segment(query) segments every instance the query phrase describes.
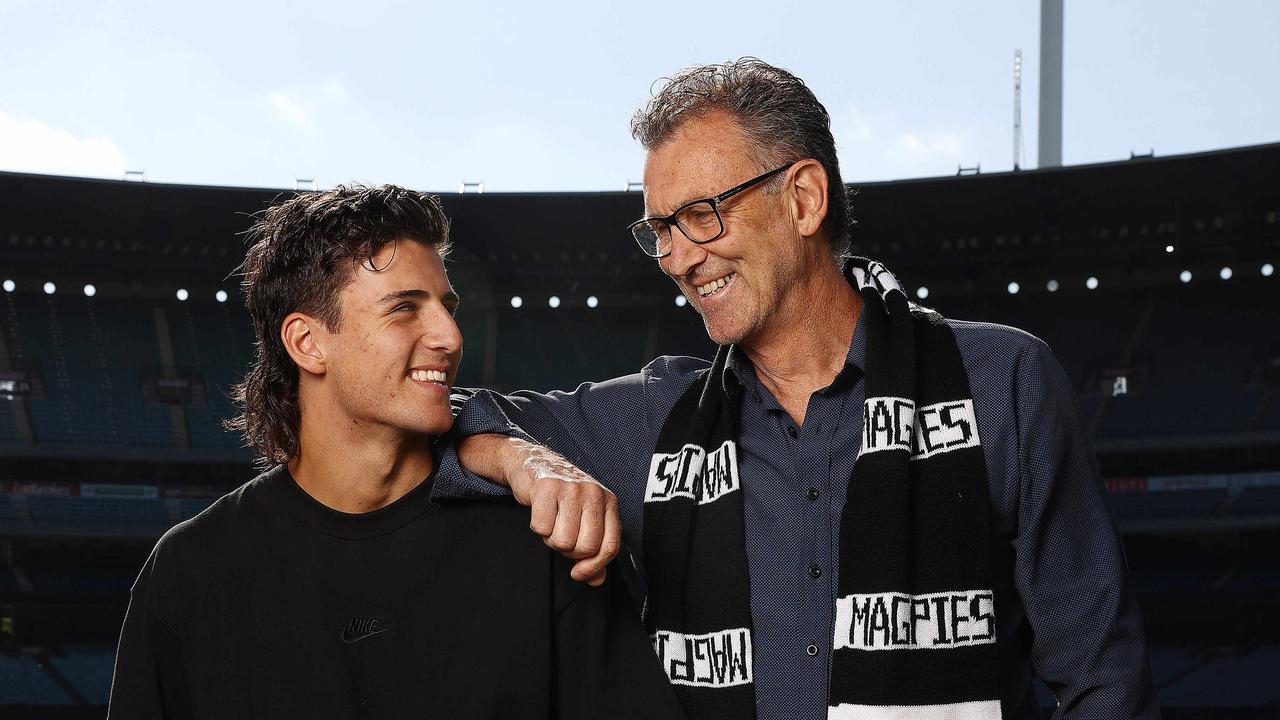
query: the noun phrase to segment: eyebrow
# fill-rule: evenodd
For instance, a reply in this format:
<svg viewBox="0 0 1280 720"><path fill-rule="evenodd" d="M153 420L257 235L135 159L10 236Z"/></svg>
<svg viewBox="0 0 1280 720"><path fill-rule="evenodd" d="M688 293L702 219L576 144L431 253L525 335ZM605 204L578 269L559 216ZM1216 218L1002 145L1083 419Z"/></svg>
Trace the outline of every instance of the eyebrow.
<svg viewBox="0 0 1280 720"><path fill-rule="evenodd" d="M405 289L389 293L376 302L381 306L396 301L406 299L428 299L433 295L429 291L421 289ZM456 305L460 303L460 297L452 290L443 295L441 298L442 303L447 305L451 304Z"/></svg>
<svg viewBox="0 0 1280 720"><path fill-rule="evenodd" d="M693 195L682 200L676 204L671 212L663 213L651 212L646 205L645 218L663 217L667 217L678 209L686 205L695 201L708 199L714 196L700 195Z"/></svg>

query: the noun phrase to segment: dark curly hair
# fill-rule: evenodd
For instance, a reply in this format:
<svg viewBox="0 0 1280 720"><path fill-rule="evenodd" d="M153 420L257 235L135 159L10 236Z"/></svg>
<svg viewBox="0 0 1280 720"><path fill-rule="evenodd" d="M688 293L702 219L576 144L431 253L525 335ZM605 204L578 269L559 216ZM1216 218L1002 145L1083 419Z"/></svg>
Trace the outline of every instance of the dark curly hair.
<svg viewBox="0 0 1280 720"><path fill-rule="evenodd" d="M372 268L373 257L387 244L409 239L434 248L443 258L448 252L448 222L438 197L390 185L371 187L354 185L337 187L324 192L300 194L261 212L249 232L250 246L240 270L245 301L256 335L256 357L244 378L230 393L241 413L226 422L227 429L243 433L248 445L260 452L260 464L284 463L297 455L300 429L299 371L280 339L281 324L290 313L301 312L314 316L330 331L339 331L342 321L339 294L352 280L359 264Z"/></svg>
<svg viewBox="0 0 1280 720"><path fill-rule="evenodd" d="M823 165L828 177L828 210L823 226L833 254L840 259L847 251L851 226L849 201L841 176L828 112L802 80L788 71L752 57L745 57L734 61L687 68L670 78L642 109L636 111L631 124L632 134L646 150L652 150L667 141L685 121L717 111L725 112L735 119L755 147L761 172L786 162L811 157Z"/></svg>

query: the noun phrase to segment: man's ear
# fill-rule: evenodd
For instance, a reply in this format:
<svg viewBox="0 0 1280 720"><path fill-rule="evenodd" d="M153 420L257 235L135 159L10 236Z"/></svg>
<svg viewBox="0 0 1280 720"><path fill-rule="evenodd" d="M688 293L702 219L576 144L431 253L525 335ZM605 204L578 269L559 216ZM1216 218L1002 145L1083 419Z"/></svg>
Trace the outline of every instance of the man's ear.
<svg viewBox="0 0 1280 720"><path fill-rule="evenodd" d="M282 323L280 333L282 342L289 355L302 371L315 375L323 375L326 371L326 362L324 352L316 331L322 327L317 319L296 311L287 316Z"/></svg>
<svg viewBox="0 0 1280 720"><path fill-rule="evenodd" d="M828 177L824 167L817 160L807 159L798 163L793 171L794 207L797 229L802 236L809 237L819 233L828 211Z"/></svg>

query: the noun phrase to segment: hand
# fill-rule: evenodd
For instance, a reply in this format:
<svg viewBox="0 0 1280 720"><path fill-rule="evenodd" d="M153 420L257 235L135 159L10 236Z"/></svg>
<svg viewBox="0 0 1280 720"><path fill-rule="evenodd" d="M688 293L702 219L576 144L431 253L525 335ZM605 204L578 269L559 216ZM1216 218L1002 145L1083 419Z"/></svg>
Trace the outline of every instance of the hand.
<svg viewBox="0 0 1280 720"><path fill-rule="evenodd" d="M506 468L506 480L516 500L531 509L530 528L544 539L546 545L577 561L571 573L573 579L598 587L605 581L607 564L619 553L621 530L616 497L600 483L560 455L544 447L516 438L503 438L511 459Z"/></svg>

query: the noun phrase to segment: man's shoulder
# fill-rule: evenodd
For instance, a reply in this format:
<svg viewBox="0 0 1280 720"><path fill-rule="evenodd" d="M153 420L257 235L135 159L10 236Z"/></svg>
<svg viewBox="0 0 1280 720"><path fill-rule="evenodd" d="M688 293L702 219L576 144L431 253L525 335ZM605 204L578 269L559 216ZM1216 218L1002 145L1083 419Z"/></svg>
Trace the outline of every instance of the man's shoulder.
<svg viewBox="0 0 1280 720"><path fill-rule="evenodd" d="M965 345L984 348L993 347L1019 351L1047 346L1042 340L1031 333L1016 327L1001 324L957 319L947 317L945 322L952 330L958 344Z"/></svg>
<svg viewBox="0 0 1280 720"><path fill-rule="evenodd" d="M233 537L242 537L247 534L246 523L257 516L271 503L269 487L280 468L272 468L219 498L198 514L171 527L159 540L156 547L156 554L185 555L205 549L216 547Z"/></svg>
<svg viewBox="0 0 1280 720"><path fill-rule="evenodd" d="M454 526L474 527L491 536L502 536L494 539L496 544L501 545L514 539L521 541L528 540L541 547L541 539L530 530L530 509L517 503L510 495L494 496L442 497L434 500L435 506L432 510L433 522L444 522Z"/></svg>
<svg viewBox="0 0 1280 720"><path fill-rule="evenodd" d="M704 371L710 368L712 363L705 359L687 356L664 355L657 357L642 368L641 374L646 384L683 384L687 386Z"/></svg>
<svg viewBox="0 0 1280 720"><path fill-rule="evenodd" d="M995 323L960 320L947 318L946 323L952 331L962 358L970 374L975 369L996 369L1002 371L1014 371L1021 365L1031 360L1037 367L1054 358L1053 352L1043 340L1024 330L1014 327Z"/></svg>
<svg viewBox="0 0 1280 720"><path fill-rule="evenodd" d="M1071 379L1050 347L1035 335L1017 328L999 324L948 319L947 324L952 328L976 401L986 406L1007 402L1022 406L1027 404L1074 409L1074 389Z"/></svg>

